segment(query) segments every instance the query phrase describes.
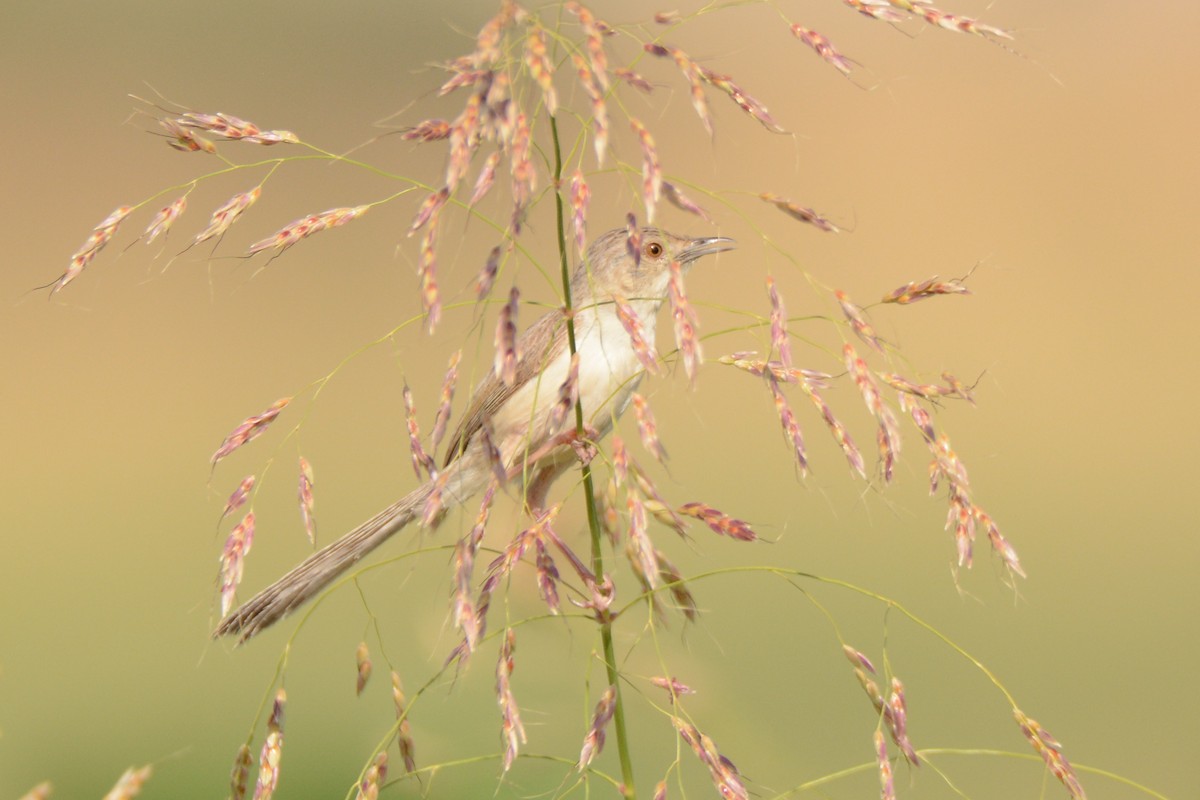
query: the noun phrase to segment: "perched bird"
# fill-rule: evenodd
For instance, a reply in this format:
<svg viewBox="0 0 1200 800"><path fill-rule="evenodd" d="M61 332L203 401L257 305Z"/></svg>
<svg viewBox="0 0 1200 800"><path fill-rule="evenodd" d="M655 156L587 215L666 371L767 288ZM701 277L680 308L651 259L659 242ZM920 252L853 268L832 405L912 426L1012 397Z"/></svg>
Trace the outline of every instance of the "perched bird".
<svg viewBox="0 0 1200 800"><path fill-rule="evenodd" d="M243 642L301 605L387 539L415 520L433 528L448 511L485 489L500 469L508 480L525 478L525 502L531 510L543 509L549 486L577 460L574 414L553 414L571 363L565 314L555 310L540 317L516 340L515 376L491 371L478 386L446 450L443 468L430 480L313 555L221 620L213 636L238 635ZM672 261L685 269L702 256L733 249L734 241L724 237L689 238L646 226L634 238L622 227L597 237L572 275L571 288L578 365L577 392L589 426L588 438L604 436L627 405L644 371L630 336L619 319L614 298L624 298L639 319L645 344L653 350L656 315L667 293Z"/></svg>

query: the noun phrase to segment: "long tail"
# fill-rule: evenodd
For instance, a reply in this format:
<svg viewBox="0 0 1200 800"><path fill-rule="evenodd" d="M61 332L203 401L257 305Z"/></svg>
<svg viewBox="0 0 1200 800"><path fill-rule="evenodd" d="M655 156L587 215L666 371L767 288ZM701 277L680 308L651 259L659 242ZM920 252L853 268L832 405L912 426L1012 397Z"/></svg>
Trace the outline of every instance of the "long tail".
<svg viewBox="0 0 1200 800"><path fill-rule="evenodd" d="M427 500L434 491L434 483L430 481L383 510L356 528L310 556L274 583L261 591L222 620L213 634L213 638L239 634L239 643L244 642L303 604L362 558L415 519L422 518Z"/></svg>

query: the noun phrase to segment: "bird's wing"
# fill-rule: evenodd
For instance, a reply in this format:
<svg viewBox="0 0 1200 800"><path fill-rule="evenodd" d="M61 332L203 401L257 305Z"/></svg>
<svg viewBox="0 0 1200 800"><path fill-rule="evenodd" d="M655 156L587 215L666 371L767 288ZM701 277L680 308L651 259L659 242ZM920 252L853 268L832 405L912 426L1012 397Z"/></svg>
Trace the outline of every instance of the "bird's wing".
<svg viewBox="0 0 1200 800"><path fill-rule="evenodd" d="M511 386L505 385L492 369L476 390L449 443L445 453L443 467L449 464L465 451L471 439L507 400L512 395L529 381L534 380L539 372L566 348L566 337L558 334L566 321L561 312L554 311L542 316L520 335L516 346L521 357L518 361L515 380Z"/></svg>

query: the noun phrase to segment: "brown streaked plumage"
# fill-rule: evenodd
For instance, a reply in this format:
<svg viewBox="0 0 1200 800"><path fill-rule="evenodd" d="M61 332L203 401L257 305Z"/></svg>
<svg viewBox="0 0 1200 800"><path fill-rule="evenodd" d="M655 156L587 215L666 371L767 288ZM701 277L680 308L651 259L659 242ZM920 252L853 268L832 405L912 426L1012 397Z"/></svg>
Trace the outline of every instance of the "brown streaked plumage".
<svg viewBox="0 0 1200 800"><path fill-rule="evenodd" d="M519 355L512 383L506 383L493 369L479 385L448 444L441 473L313 555L222 620L213 636L238 635L243 642L301 605L396 532L415 520L434 528L447 511L487 488L498 468L524 484L524 501L531 510L543 510L551 483L577 460L571 445L575 432L574 416L553 413L571 366L564 315L556 310L542 316L519 336L515 349ZM636 263L627 250L627 230L615 229L595 239L571 280L578 359L577 392L592 433L602 437L625 408L645 369L618 315L613 297L628 298L628 305L639 318L646 345L653 349L656 313L666 297L672 262L687 267L699 257L732 249L733 241L722 237L690 238L649 227L640 229L641 247Z"/></svg>

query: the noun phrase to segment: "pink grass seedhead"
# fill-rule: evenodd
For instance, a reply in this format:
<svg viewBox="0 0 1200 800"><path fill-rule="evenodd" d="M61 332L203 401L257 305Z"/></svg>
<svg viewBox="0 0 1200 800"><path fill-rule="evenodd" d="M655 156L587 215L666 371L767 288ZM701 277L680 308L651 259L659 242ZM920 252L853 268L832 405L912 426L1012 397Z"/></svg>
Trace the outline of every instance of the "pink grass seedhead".
<svg viewBox="0 0 1200 800"><path fill-rule="evenodd" d="M698 319L687 297L684 286L682 268L678 261L672 261L670 265L670 275L668 293L674 325L675 340L683 362L685 372L694 389L698 369L703 359L702 351L696 332Z"/></svg>
<svg viewBox="0 0 1200 800"><path fill-rule="evenodd" d="M510 770L518 755L520 745L526 742L526 736L515 697L512 692L511 683L511 675L514 669L515 631L509 627L501 640L500 652L496 670L496 691L502 719L503 765L504 772Z"/></svg>
<svg viewBox="0 0 1200 800"><path fill-rule="evenodd" d="M510 290L508 302L502 307L498 316L494 342L495 355L493 368L496 374L506 386L513 386L516 379L517 366L521 356L517 346L517 318L520 293L515 284Z"/></svg>
<svg viewBox="0 0 1200 800"><path fill-rule="evenodd" d="M960 294L971 294L970 290L958 280L942 281L935 276L924 281L908 283L883 296L881 302L905 305L939 295Z"/></svg>
<svg viewBox="0 0 1200 800"><path fill-rule="evenodd" d="M676 185L664 180L662 184L663 194L671 204L682 210L700 217L700 218L712 224L713 220L706 210L699 206Z"/></svg>
<svg viewBox="0 0 1200 800"><path fill-rule="evenodd" d="M614 714L616 703L616 686L609 686L602 695L595 708L589 730L585 737L578 763L578 770L583 771L602 750L605 742L605 731Z"/></svg>
<svg viewBox="0 0 1200 800"><path fill-rule="evenodd" d="M653 87L651 83L634 70L626 68L618 68L614 70L614 75L632 87L644 93L649 94L653 92Z"/></svg>
<svg viewBox="0 0 1200 800"><path fill-rule="evenodd" d="M657 374L660 370L656 352L652 350L645 338L641 319L627 301L621 297L614 296L613 300L618 318L629 337L636 356L648 373Z"/></svg>
<svg viewBox="0 0 1200 800"><path fill-rule="evenodd" d="M401 130L400 139L411 141L426 142L443 140L449 138L451 129L451 124L445 120L439 119L430 119L421 122L414 126Z"/></svg>
<svg viewBox="0 0 1200 800"><path fill-rule="evenodd" d="M642 169L643 185L643 200L646 210L647 224L652 223L657 203L661 195L663 182L662 171L657 151L653 137L644 125L637 118L630 117L630 123L633 131L637 134L642 151L643 161Z"/></svg>
<svg viewBox="0 0 1200 800"><path fill-rule="evenodd" d="M418 480L424 480L425 476L434 477L437 472L436 465L432 458L425 450L421 442L421 436L411 389L406 382L402 391L402 395L405 411L406 428L408 433L412 466ZM421 474L424 469L425 475Z"/></svg>
<svg viewBox="0 0 1200 800"><path fill-rule="evenodd" d="M230 800L245 800L248 788L250 770L253 765L253 759L249 745L244 743L239 748L235 758L234 765L230 777Z"/></svg>
<svg viewBox="0 0 1200 800"><path fill-rule="evenodd" d="M277 691L272 711L267 727L267 735L260 752L258 776L256 782L253 800L270 800L278 786L283 742L284 715L286 704L286 692L282 688Z"/></svg>
<svg viewBox="0 0 1200 800"><path fill-rule="evenodd" d="M1013 713L1022 733L1042 758L1053 775L1063 783L1073 800L1086 800L1086 794L1071 764L1063 752L1061 743L1043 729L1037 721L1029 717L1019 709L1014 707Z"/></svg>
<svg viewBox="0 0 1200 800"><path fill-rule="evenodd" d="M359 643L355 652L356 674L356 695L360 696L365 688L372 673L373 667L367 643L364 641Z"/></svg>
<svg viewBox="0 0 1200 800"><path fill-rule="evenodd" d="M575 67L578 80L590 100L593 130L593 142L598 166L602 166L609 136L610 125L605 100L605 90L587 60L578 53L572 53L572 63Z"/></svg>
<svg viewBox="0 0 1200 800"><path fill-rule="evenodd" d="M147 245L151 244L159 235L165 235L174 223L184 211L187 205L186 195L178 198L166 207L159 210L143 234Z"/></svg>
<svg viewBox="0 0 1200 800"><path fill-rule="evenodd" d="M844 75L848 75L852 69L852 62L840 53L824 35L797 23L791 26L791 31L795 37L813 49L816 54Z"/></svg>
<svg viewBox="0 0 1200 800"><path fill-rule="evenodd" d="M874 328L866 318L861 308L849 300L846 293L837 289L834 294L847 321L856 335L863 341L882 354L884 350Z"/></svg>
<svg viewBox="0 0 1200 800"><path fill-rule="evenodd" d="M151 777L152 767L148 765L140 768L129 768L122 774L113 788L104 796L104 800L130 800L139 795L146 781Z"/></svg>
<svg viewBox="0 0 1200 800"><path fill-rule="evenodd" d="M220 576L221 616L226 616L236 600L236 591L242 579L244 570L244 558L251 552L255 530L255 515L250 511L233 529L227 538L220 557Z"/></svg>
<svg viewBox="0 0 1200 800"><path fill-rule="evenodd" d="M130 206L121 206L116 209L99 224L95 228L85 243L73 254L68 269L51 286L51 294L58 292L77 277L114 236L120 224L134 208Z"/></svg>
<svg viewBox="0 0 1200 800"><path fill-rule="evenodd" d="M329 210L295 220L282 228L274 234L251 245L247 252L251 255L266 250L276 250L278 255L303 239L330 228L339 227L362 216L371 208L368 204L355 207L342 207Z"/></svg>
<svg viewBox="0 0 1200 800"><path fill-rule="evenodd" d="M286 397L278 400L262 413L248 417L231 432L225 438L211 458L211 463L214 467L218 462L239 448L261 435L290 402L292 398Z"/></svg>
<svg viewBox="0 0 1200 800"><path fill-rule="evenodd" d="M196 236L193 244L198 244L214 237L223 236L233 223L252 205L258 200L261 195L262 187L259 185L248 191L236 195L214 212L208 226Z"/></svg>
<svg viewBox="0 0 1200 800"><path fill-rule="evenodd" d="M241 480L239 485L229 497L226 502L219 521L223 521L227 516L240 508L247 502L249 495L255 484L256 480L255 475L249 475Z"/></svg>
<svg viewBox="0 0 1200 800"><path fill-rule="evenodd" d="M810 208L799 205L787 199L771 193L762 193L758 196L764 201L772 204L785 213L800 221L810 224L822 231L836 233L840 230L836 225Z"/></svg>
<svg viewBox="0 0 1200 800"><path fill-rule="evenodd" d="M298 498L301 515L307 537L311 545L316 546L316 532L314 512L315 501L313 491L315 483L311 466L302 455L299 459L299 471Z"/></svg>
<svg viewBox="0 0 1200 800"><path fill-rule="evenodd" d="M400 676L395 670L390 673L393 700L396 716L399 721L397 736L399 749L406 771L411 774L416 771L417 767L415 760L415 745L411 732L411 726L408 720L408 708ZM386 758L381 771L381 783L386 776Z"/></svg>
<svg viewBox="0 0 1200 800"><path fill-rule="evenodd" d="M706 504L691 501L678 509L680 514L701 520L712 530L718 534L742 541L754 541L758 538L748 523L730 516Z"/></svg>

